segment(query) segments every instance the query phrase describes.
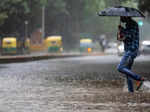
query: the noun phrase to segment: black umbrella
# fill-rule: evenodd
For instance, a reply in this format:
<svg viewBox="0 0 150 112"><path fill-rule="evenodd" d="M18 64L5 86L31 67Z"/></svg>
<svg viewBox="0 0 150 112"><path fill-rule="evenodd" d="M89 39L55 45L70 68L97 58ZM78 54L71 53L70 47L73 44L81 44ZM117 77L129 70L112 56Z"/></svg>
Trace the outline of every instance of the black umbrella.
<svg viewBox="0 0 150 112"><path fill-rule="evenodd" d="M113 7L104 9L104 10L99 12L98 15L101 16L120 16L135 17L145 17L143 13L140 11L134 8L119 6L117 7Z"/></svg>
<svg viewBox="0 0 150 112"><path fill-rule="evenodd" d="M144 14L140 11L134 8L119 6L117 7L113 7L104 9L104 10L99 12L98 15L101 16L119 16L134 17L145 17ZM119 29L119 32L117 34L117 40L123 40L125 39L121 36L120 31ZM121 26L121 22L120 20L120 24Z"/></svg>

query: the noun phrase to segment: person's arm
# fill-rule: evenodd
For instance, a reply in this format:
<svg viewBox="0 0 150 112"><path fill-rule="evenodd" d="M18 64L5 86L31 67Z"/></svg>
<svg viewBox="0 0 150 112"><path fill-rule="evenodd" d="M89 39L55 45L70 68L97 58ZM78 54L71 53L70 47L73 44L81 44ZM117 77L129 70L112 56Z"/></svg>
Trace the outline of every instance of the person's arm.
<svg viewBox="0 0 150 112"><path fill-rule="evenodd" d="M121 28L122 29L124 28L120 25L118 26L117 39L119 41L124 41L125 39L125 34L124 36L121 32Z"/></svg>
<svg viewBox="0 0 150 112"><path fill-rule="evenodd" d="M122 27L120 27L120 33L126 38L132 38L132 33L133 33L130 29L126 29Z"/></svg>

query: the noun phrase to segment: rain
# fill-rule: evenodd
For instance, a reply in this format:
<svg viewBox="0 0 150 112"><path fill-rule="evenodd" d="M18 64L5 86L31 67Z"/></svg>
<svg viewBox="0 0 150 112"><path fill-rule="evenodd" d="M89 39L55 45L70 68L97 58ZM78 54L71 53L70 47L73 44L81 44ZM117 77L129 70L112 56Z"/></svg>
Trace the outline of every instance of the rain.
<svg viewBox="0 0 150 112"><path fill-rule="evenodd" d="M3 112L150 112L150 48L150 39L149 35L150 21L149 0L66 0L1 0L0 9L0 99L0 111ZM131 70L132 72L142 76L140 80L142 82L139 90L137 89L139 80L132 80L134 92L131 93L128 82L129 77L134 79L132 76L121 73L118 68L120 62L127 52L124 44L126 40L118 40L118 33L122 27L122 29L126 28L126 23L121 23L120 16L125 16L132 17L137 24L139 29L139 48ZM128 11L128 14L124 15L121 11L121 13L115 8L122 8L123 12ZM128 59L126 64L129 64L132 56ZM112 14L114 8L117 12ZM107 9L111 9L111 11L106 11Z"/></svg>

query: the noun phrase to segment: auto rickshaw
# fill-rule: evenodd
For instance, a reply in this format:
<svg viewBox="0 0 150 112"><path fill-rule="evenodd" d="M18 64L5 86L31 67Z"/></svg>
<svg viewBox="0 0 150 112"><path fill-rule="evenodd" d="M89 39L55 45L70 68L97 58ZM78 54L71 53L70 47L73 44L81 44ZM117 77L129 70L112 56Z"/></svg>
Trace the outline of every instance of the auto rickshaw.
<svg viewBox="0 0 150 112"><path fill-rule="evenodd" d="M2 54L16 54L17 52L17 39L14 37L5 37L4 39L3 37L2 44Z"/></svg>
<svg viewBox="0 0 150 112"><path fill-rule="evenodd" d="M48 52L62 52L63 51L62 42L62 37L60 36L51 36L47 37L45 41L46 41L46 45L48 49Z"/></svg>
<svg viewBox="0 0 150 112"><path fill-rule="evenodd" d="M92 52L92 39L86 38L88 39L81 39L80 42L80 51L83 52L88 52L88 53Z"/></svg>
<svg viewBox="0 0 150 112"><path fill-rule="evenodd" d="M4 37L2 40L2 46L1 50L2 48L1 52L2 50L1 54L3 55L7 54L11 55L18 54L29 54L30 52L30 39L28 39L28 38L24 41L20 39L18 39L15 37Z"/></svg>

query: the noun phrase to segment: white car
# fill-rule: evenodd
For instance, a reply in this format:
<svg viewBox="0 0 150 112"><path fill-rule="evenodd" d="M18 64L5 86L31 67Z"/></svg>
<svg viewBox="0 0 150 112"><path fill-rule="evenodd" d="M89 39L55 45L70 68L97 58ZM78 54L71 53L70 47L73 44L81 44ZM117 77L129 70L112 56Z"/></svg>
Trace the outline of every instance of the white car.
<svg viewBox="0 0 150 112"><path fill-rule="evenodd" d="M109 42L106 49L105 48L105 53L110 54L117 54L117 43L113 42Z"/></svg>
<svg viewBox="0 0 150 112"><path fill-rule="evenodd" d="M144 54L150 54L150 40L144 40L143 42L142 40L141 47L141 53Z"/></svg>
<svg viewBox="0 0 150 112"><path fill-rule="evenodd" d="M117 48L117 50L118 56L122 56L124 53L124 44L122 43L120 43Z"/></svg>

